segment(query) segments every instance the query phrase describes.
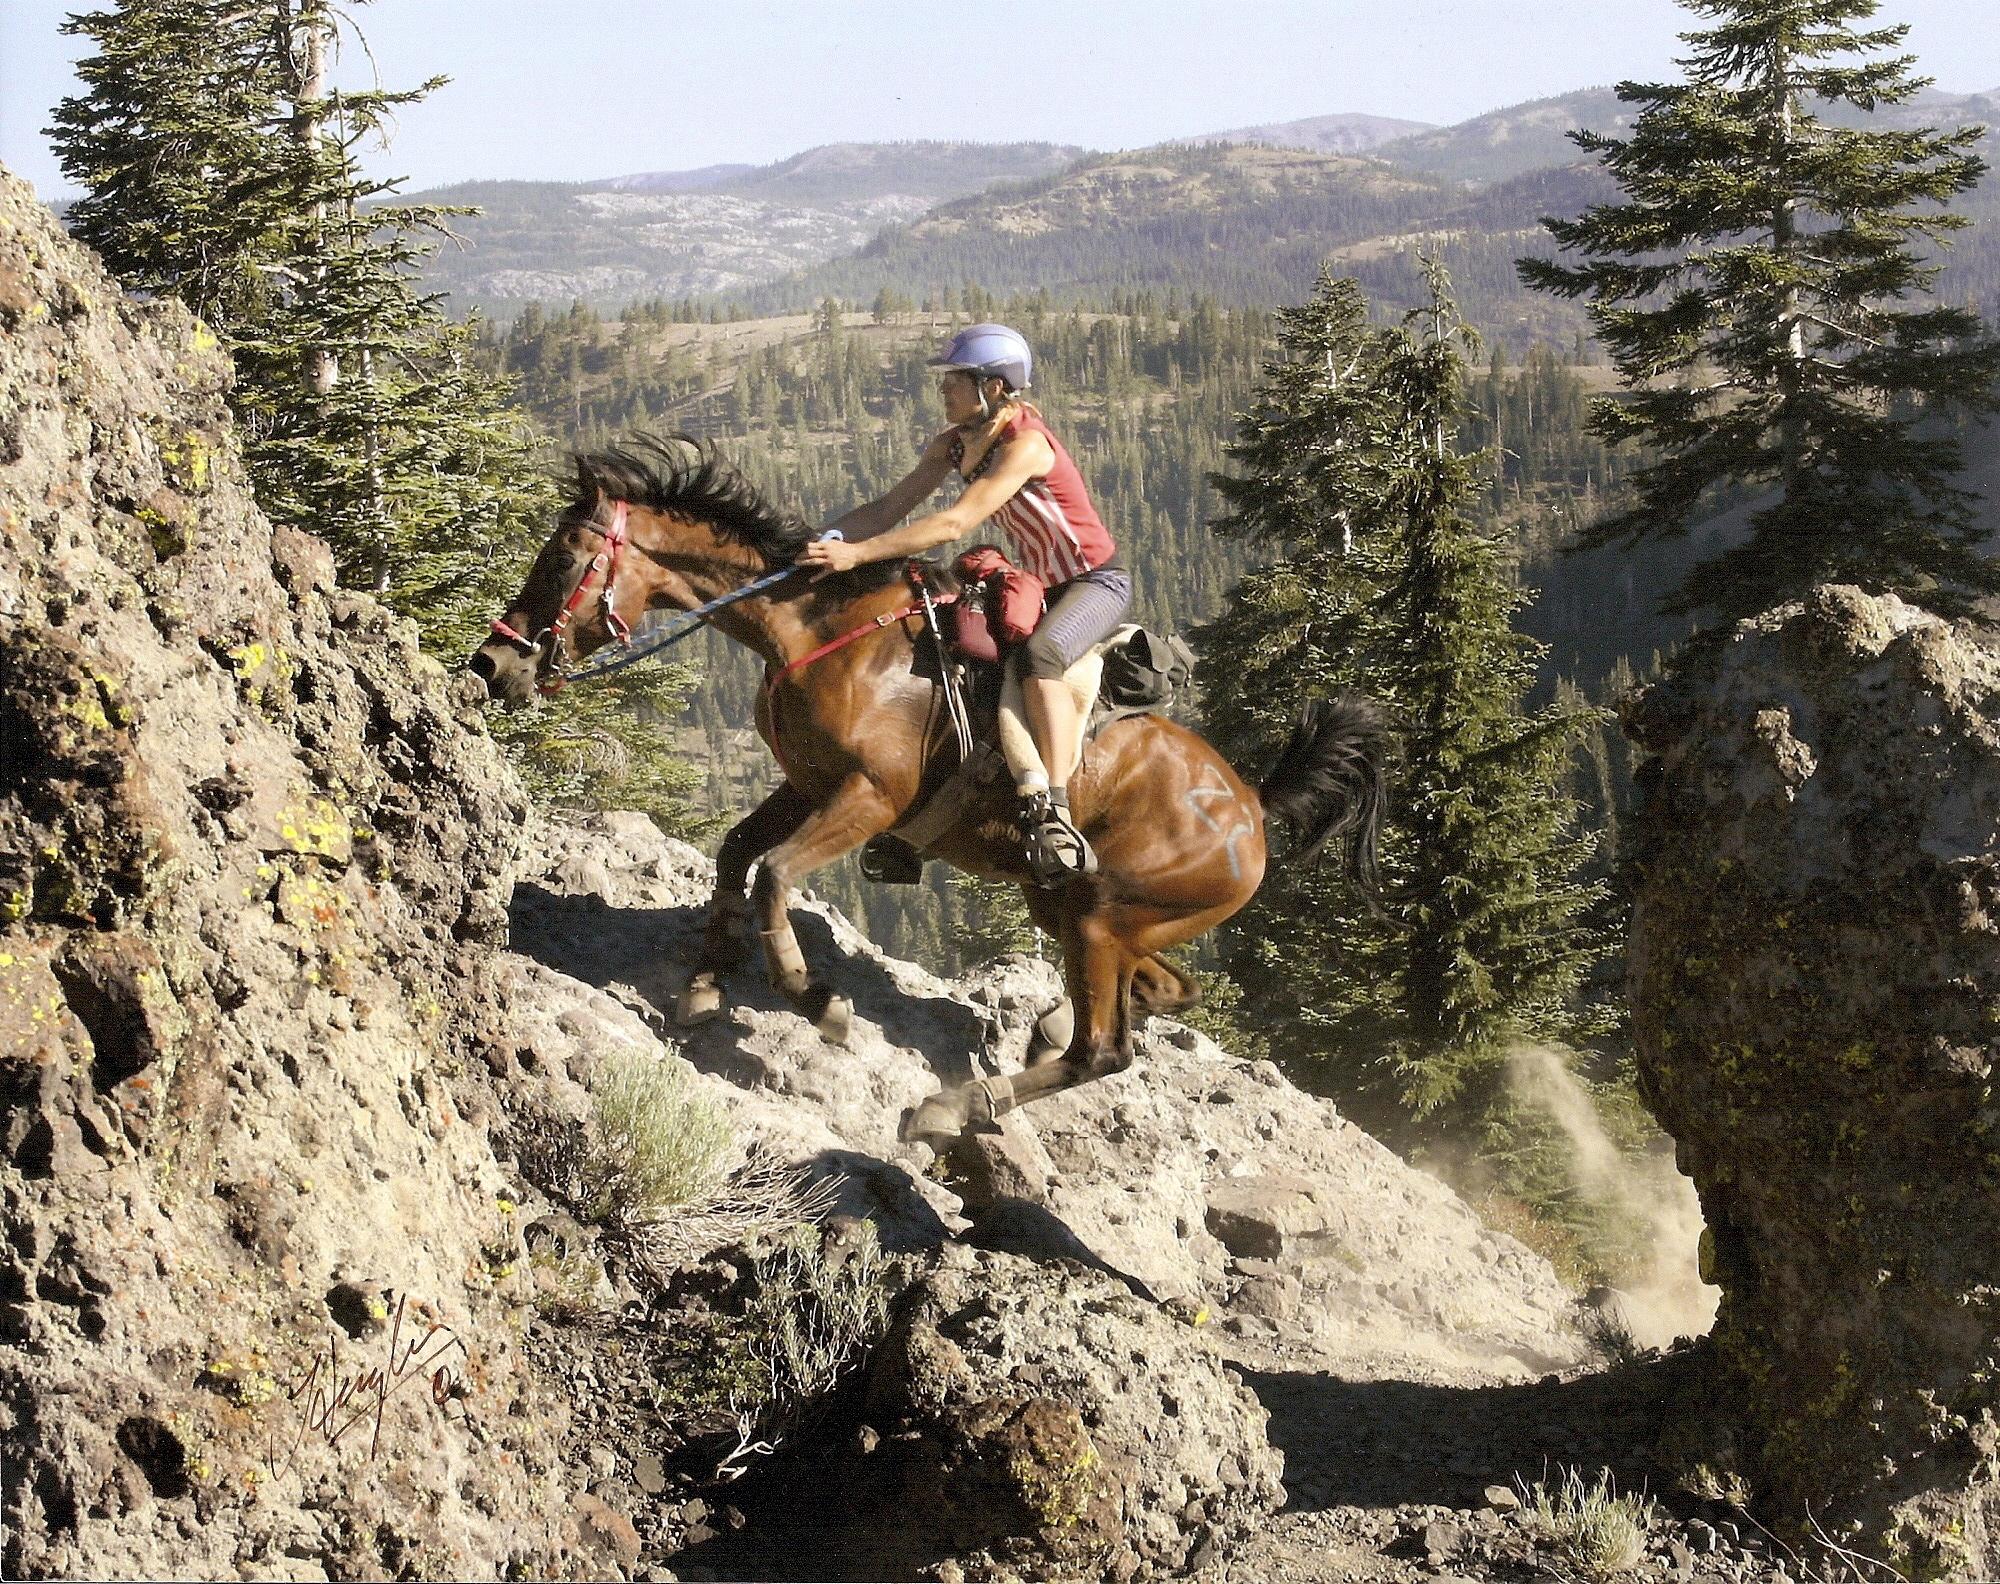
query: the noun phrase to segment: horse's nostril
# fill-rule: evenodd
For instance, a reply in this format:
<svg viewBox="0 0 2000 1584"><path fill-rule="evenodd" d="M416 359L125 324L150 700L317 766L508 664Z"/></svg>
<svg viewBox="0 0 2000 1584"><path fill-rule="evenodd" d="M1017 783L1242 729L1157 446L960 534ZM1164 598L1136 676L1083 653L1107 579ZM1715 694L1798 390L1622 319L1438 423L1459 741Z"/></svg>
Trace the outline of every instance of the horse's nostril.
<svg viewBox="0 0 2000 1584"><path fill-rule="evenodd" d="M483 649L475 652L468 664L468 669L490 685L497 671L497 666L494 657Z"/></svg>

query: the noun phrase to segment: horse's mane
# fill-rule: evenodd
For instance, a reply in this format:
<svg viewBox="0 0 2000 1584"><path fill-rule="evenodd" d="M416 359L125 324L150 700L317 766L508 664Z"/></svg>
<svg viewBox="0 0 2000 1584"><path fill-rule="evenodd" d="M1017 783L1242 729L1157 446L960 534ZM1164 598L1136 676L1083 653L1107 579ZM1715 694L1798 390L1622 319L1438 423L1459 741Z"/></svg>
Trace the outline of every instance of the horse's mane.
<svg viewBox="0 0 2000 1584"><path fill-rule="evenodd" d="M641 433L621 445L600 452L575 454L576 493L570 512L588 515L601 496L705 521L730 540L753 549L774 566L790 565L816 533L803 519L773 507L753 485L705 443L683 433L664 438Z"/></svg>

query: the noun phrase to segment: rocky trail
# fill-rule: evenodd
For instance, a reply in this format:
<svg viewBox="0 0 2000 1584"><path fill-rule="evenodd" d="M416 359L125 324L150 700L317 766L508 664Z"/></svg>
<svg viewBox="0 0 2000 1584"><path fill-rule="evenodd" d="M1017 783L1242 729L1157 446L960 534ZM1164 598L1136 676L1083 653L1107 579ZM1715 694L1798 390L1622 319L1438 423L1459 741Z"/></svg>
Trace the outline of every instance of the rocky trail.
<svg viewBox="0 0 2000 1584"><path fill-rule="evenodd" d="M730 978L731 1012L695 1030L671 1029L666 1011L698 937L709 884L706 860L634 815L608 815L547 829L547 854L515 891L512 972L536 987L539 1078L589 1046L671 1041L747 1136L774 1143L840 1185L838 1212L870 1215L892 1249L994 1249L1117 1284L1214 1357L1254 1398L1284 1481L1276 1512L1231 1532L1191 1514L1179 1566L1213 1579L1313 1581L1548 1577L1564 1565L1516 1509L1520 1487L1575 1467L1666 1498L1638 1578L1737 1579L1779 1576L1757 1528L1733 1508L1676 1494L1656 1452L1685 1354L1613 1365L1591 1341L1593 1313L1515 1240L1485 1228L1447 1187L1403 1162L1265 1064L1237 1061L1194 1030L1161 1019L1144 1031L1133 1069L1006 1118L1004 1132L944 1161L895 1140L895 1119L937 1082L1019 1065L1032 1019L1060 992L1050 964L1012 957L953 983L884 956L832 910L809 900L796 909L805 949L857 1006L848 1048L827 1043L748 967ZM661 1480L640 1443L593 1446L603 1499L635 1514L647 1555L680 1578L893 1577L830 1516L852 1484L822 1460L863 1461L873 1433L852 1407L819 1444L718 1497Z"/></svg>

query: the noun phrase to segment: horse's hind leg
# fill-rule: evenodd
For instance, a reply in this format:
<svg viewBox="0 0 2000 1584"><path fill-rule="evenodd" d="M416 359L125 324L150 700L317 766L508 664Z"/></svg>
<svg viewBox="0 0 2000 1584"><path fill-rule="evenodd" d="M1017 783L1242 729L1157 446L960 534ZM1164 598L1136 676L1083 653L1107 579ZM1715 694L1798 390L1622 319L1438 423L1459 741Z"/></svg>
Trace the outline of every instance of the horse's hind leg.
<svg viewBox="0 0 2000 1584"><path fill-rule="evenodd" d="M1131 992L1134 1024L1152 1015L1169 1015L1200 1003L1200 986L1167 959L1154 954L1137 962L1133 970ZM1066 996L1040 1015L1030 1034L1024 1065L1032 1067L1061 1058L1069 1049L1075 1033L1074 1001ZM1045 933L1062 940L1061 904L1057 897L1043 888L1023 887L1034 923Z"/></svg>
<svg viewBox="0 0 2000 1584"><path fill-rule="evenodd" d="M1069 1047L1060 1059L1043 1060L1017 1074L990 1077L963 1084L930 1097L904 1117L900 1135L907 1141L923 1141L940 1150L968 1127L988 1126L1010 1109L1126 1068L1131 1060L1131 994L1133 973L1139 961L1103 921L1087 916L1066 922L1061 936L1067 989L1078 1014Z"/></svg>
<svg viewBox="0 0 2000 1584"><path fill-rule="evenodd" d="M1168 1015L1192 1009L1200 1003L1202 994L1199 984L1174 964L1156 953L1145 958L1135 967L1133 983L1133 1004L1136 1022L1155 1015Z"/></svg>
<svg viewBox="0 0 2000 1584"><path fill-rule="evenodd" d="M751 892L772 985L781 990L830 1040L844 1041L851 1020L852 1004L825 985L812 980L787 914L791 893L797 882L893 824L896 811L866 777L851 777L826 804L809 812L792 833L765 853Z"/></svg>
<svg viewBox="0 0 2000 1584"><path fill-rule="evenodd" d="M731 829L724 838L717 856L715 889L708 910L699 957L687 984L675 1002L675 1022L687 1027L718 1016L726 1004L719 977L741 963L751 905L745 889L751 865L774 845L792 835L811 812L811 803L787 783L783 783Z"/></svg>

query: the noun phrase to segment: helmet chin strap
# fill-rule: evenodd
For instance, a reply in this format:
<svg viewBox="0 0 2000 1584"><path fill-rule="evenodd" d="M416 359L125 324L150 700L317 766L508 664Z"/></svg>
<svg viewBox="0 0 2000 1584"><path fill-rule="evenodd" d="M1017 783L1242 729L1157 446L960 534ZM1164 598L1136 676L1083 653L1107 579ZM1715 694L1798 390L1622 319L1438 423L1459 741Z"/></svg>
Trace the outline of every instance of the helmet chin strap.
<svg viewBox="0 0 2000 1584"><path fill-rule="evenodd" d="M993 416L993 409L984 387L988 376L975 375L975 389L979 404L977 417L966 421L958 426L962 430L969 430L979 423L989 422Z"/></svg>

